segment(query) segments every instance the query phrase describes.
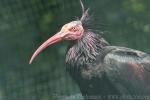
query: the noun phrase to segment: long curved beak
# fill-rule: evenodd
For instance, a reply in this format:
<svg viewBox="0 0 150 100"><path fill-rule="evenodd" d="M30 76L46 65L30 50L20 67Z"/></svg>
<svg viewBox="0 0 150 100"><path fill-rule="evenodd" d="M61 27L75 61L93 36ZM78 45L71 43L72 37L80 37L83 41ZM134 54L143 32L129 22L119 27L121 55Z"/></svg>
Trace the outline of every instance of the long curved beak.
<svg viewBox="0 0 150 100"><path fill-rule="evenodd" d="M32 63L36 56L46 48L51 45L55 43L59 42L63 40L63 35L65 35L61 33L63 32L59 32L53 36L46 41L35 51L30 60L29 63L30 65Z"/></svg>

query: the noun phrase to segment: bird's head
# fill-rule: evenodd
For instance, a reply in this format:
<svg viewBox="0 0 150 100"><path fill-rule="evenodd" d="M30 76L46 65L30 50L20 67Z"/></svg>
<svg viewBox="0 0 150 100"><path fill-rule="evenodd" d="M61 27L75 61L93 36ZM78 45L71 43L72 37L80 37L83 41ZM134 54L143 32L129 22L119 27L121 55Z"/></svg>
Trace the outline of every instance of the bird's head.
<svg viewBox="0 0 150 100"><path fill-rule="evenodd" d="M59 32L55 35L58 36L60 38L62 38L62 40L77 40L81 38L83 34L84 30L82 24L83 23L79 20L80 21L73 21L64 25L60 31L61 32Z"/></svg>
<svg viewBox="0 0 150 100"><path fill-rule="evenodd" d="M31 64L35 57L42 51L46 48L51 45L59 42L64 40L68 40L73 41L78 40L83 36L84 30L83 25L82 27L82 23L79 19L78 21L73 21L64 25L59 32L55 34L55 35L51 37L40 46L34 53L31 58L29 63Z"/></svg>
<svg viewBox="0 0 150 100"><path fill-rule="evenodd" d="M84 28L82 27L86 24L85 23L88 19L88 8L85 12L84 10L84 6L82 2L82 0L80 0L80 2L82 9L83 14L82 15L81 19L76 21L73 21L64 25L59 32L55 34L55 35L51 37L40 46L34 53L31 58L29 63L31 64L35 57L42 51L46 48L51 45L59 42L65 40L75 41L81 39L84 33Z"/></svg>

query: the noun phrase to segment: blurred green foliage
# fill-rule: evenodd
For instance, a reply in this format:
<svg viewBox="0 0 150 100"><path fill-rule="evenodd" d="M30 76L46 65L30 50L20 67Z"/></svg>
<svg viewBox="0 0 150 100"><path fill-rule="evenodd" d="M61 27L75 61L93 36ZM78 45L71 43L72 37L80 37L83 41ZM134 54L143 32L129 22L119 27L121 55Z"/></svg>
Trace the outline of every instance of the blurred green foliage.
<svg viewBox="0 0 150 100"><path fill-rule="evenodd" d="M80 18L81 14L81 9L79 4L79 0L0 0L0 55L0 100L57 100L62 99L56 97L62 95L68 97L75 95L81 95L78 87L65 70L65 65L64 61L65 57L65 51L67 47L67 42L60 43L47 49L36 58L32 65L29 65L28 62L31 56L34 51L41 43L54 34L60 29L62 25L78 18ZM150 16L150 0L87 0L83 0L86 8L90 6L91 19L94 19L91 25L93 29L105 32L104 36L108 42L109 42L113 45L124 46L136 49L150 53Z"/></svg>

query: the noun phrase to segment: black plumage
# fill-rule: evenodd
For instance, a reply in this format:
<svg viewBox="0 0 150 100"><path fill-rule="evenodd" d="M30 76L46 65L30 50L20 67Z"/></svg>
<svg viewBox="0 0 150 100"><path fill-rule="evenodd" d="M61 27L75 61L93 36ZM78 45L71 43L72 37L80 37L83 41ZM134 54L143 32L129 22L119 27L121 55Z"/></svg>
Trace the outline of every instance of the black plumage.
<svg viewBox="0 0 150 100"><path fill-rule="evenodd" d="M128 100L128 99L135 100L139 99L142 100L149 100L150 98L150 85L149 87L150 81L150 56L146 53L128 48L116 46L111 46L101 35L97 34L96 34L87 28L89 23L88 9L83 14L81 18L81 21L85 30L84 34L81 39L72 42L68 49L66 56L66 60L67 70L75 81L76 81L80 88L81 92L85 99L90 100Z"/></svg>
<svg viewBox="0 0 150 100"><path fill-rule="evenodd" d="M75 42L70 46L67 53L66 58L67 69L70 74L77 83L78 84L83 96L88 100L95 100L94 98L98 98L96 100L101 100L100 98L104 98L102 100L113 100L111 96L115 96L116 100L118 99L116 98L123 98L120 100L127 100L128 97L132 100L137 99L137 96L139 96L140 100L149 100L148 96L150 95L150 71L149 73L150 65L150 56L147 54L140 51L135 50L128 48L123 47L111 46L100 36L92 32L86 31L86 32L82 38L82 39Z"/></svg>

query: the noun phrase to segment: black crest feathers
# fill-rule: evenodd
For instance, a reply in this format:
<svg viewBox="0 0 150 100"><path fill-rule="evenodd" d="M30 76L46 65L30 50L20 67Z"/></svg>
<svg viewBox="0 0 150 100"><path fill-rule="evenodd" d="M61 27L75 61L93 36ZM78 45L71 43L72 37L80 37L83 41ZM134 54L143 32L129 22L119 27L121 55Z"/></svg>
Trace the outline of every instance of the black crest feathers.
<svg viewBox="0 0 150 100"><path fill-rule="evenodd" d="M83 4L82 0L80 0L80 4L82 9L82 17L80 19L82 23L84 23L88 21L89 19L88 14L89 8L85 10L84 4Z"/></svg>

